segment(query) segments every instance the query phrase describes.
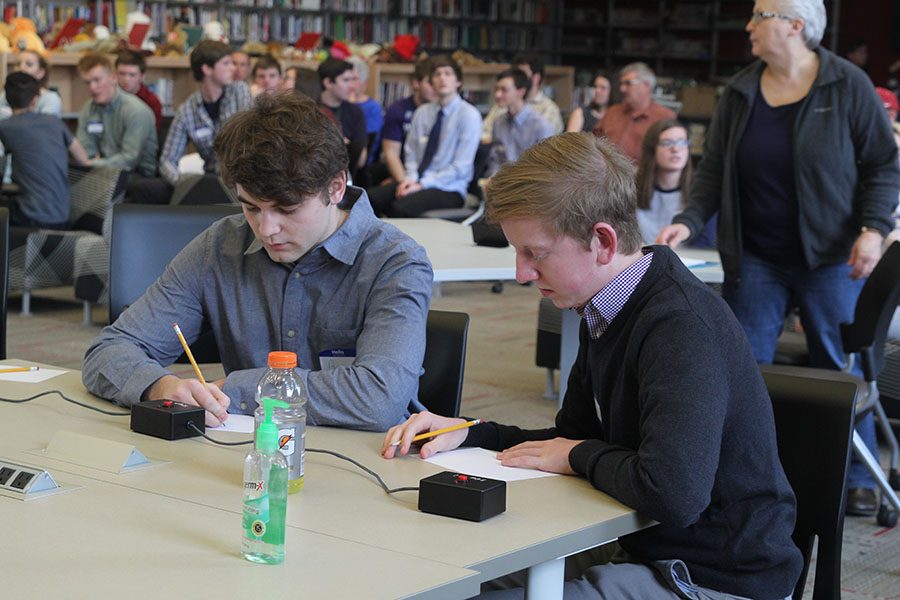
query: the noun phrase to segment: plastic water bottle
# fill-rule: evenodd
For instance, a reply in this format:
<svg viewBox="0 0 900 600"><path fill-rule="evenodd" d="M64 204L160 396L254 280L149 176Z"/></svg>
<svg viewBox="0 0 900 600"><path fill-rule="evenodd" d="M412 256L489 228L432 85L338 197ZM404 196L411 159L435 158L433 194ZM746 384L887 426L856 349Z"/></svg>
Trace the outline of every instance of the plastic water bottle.
<svg viewBox="0 0 900 600"><path fill-rule="evenodd" d="M273 420L278 429L278 446L287 461L289 469L289 478L288 493L294 493L302 490L304 479L305 439L307 394L301 378L296 374L297 360L296 353L278 351L268 353L268 369L259 382L256 395L256 401L259 406L255 412L255 418L257 431L265 416L261 398L272 398L285 403L287 408L275 408L272 414Z"/></svg>
<svg viewBox="0 0 900 600"><path fill-rule="evenodd" d="M259 563L278 564L284 561L284 550L288 480L288 463L278 450L278 430L272 419L272 411L278 407L287 408L286 404L278 400L263 398L264 419L257 429L254 449L249 452L244 462L243 488L242 535L241 553L248 560Z"/></svg>

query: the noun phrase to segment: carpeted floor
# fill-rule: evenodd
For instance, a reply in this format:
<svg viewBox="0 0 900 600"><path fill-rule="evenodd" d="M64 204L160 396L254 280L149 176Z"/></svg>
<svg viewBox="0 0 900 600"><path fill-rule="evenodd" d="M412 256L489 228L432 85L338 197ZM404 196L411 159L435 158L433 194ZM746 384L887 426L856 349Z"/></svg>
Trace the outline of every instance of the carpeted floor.
<svg viewBox="0 0 900 600"><path fill-rule="evenodd" d="M442 294L432 302L435 309L466 311L471 315L462 410L465 415L533 428L551 426L556 410L555 401L544 400L545 373L534 365L535 334L539 294L534 289L507 284L502 294L492 294L488 283L455 283L442 285ZM8 325L8 356L52 364L80 370L84 351L100 330L100 326L83 327L81 306L73 302L70 288L41 292L32 300L33 316L24 318L18 314L20 302L11 298ZM842 598L849 600L900 600L900 528L889 530L878 527L873 518L848 517L845 524L842 577ZM211 379L221 375L220 367L203 366L204 374ZM106 322L105 306L94 309L94 323ZM191 371L188 365L180 365L177 371L189 377ZM812 598L809 588L804 598Z"/></svg>

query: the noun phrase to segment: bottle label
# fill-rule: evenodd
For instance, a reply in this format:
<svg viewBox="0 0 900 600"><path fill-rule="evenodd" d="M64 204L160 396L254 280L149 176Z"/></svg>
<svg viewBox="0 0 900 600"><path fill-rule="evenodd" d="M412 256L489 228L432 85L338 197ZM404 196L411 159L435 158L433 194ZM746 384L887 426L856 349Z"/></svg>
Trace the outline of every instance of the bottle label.
<svg viewBox="0 0 900 600"><path fill-rule="evenodd" d="M270 516L268 493L256 498L245 498L243 505L243 526L245 531L245 535L250 538L262 538L266 531ZM254 482L246 482L245 487L250 483Z"/></svg>
<svg viewBox="0 0 900 600"><path fill-rule="evenodd" d="M289 457L294 454L295 448L295 429L293 427L287 428L279 429L278 436L279 434L278 442L279 448L285 457Z"/></svg>

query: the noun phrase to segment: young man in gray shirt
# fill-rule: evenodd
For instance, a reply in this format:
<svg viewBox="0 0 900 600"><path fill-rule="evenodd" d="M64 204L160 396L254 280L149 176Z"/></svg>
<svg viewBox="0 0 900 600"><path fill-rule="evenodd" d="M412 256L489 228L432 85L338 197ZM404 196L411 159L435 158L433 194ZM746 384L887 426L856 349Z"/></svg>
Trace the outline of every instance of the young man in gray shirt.
<svg viewBox="0 0 900 600"><path fill-rule="evenodd" d="M251 109L237 114L224 125L215 142L221 177L242 203L243 214L222 219L188 245L171 263L158 281L105 330L87 351L82 380L91 392L126 406L144 400L168 398L204 407L210 427L227 420L227 412L253 413L255 388L265 368L268 351L279 350L297 352L300 375L309 391L308 423L383 431L423 408L416 398L425 345L425 326L433 279L431 266L422 248L396 228L376 219L364 190L347 186L348 154L337 127L309 98L293 95L263 95ZM177 321L189 344L195 341L205 320L213 330L227 377L205 385L195 379L180 379L165 368L183 352L171 324Z"/></svg>
<svg viewBox="0 0 900 600"><path fill-rule="evenodd" d="M54 116L32 112L40 93L41 84L38 80L24 72L15 72L7 77L4 87L6 97L13 112L11 117L0 122L0 141L3 145L3 154L12 156L12 179L20 187L11 216L12 225L56 229L63 229L68 225L70 209L67 167L69 154L77 164L87 165L88 159L82 146L61 120Z"/></svg>

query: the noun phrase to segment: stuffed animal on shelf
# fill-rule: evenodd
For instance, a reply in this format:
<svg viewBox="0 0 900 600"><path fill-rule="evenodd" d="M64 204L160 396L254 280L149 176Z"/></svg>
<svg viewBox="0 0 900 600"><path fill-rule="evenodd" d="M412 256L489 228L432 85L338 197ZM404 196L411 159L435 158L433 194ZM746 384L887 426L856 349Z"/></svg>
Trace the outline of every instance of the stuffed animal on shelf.
<svg viewBox="0 0 900 600"><path fill-rule="evenodd" d="M11 21L12 30L10 36L10 44L12 49L17 52L28 50L36 52L42 55L45 53L45 47L43 42L36 32L36 27L33 21L27 18L17 17Z"/></svg>

